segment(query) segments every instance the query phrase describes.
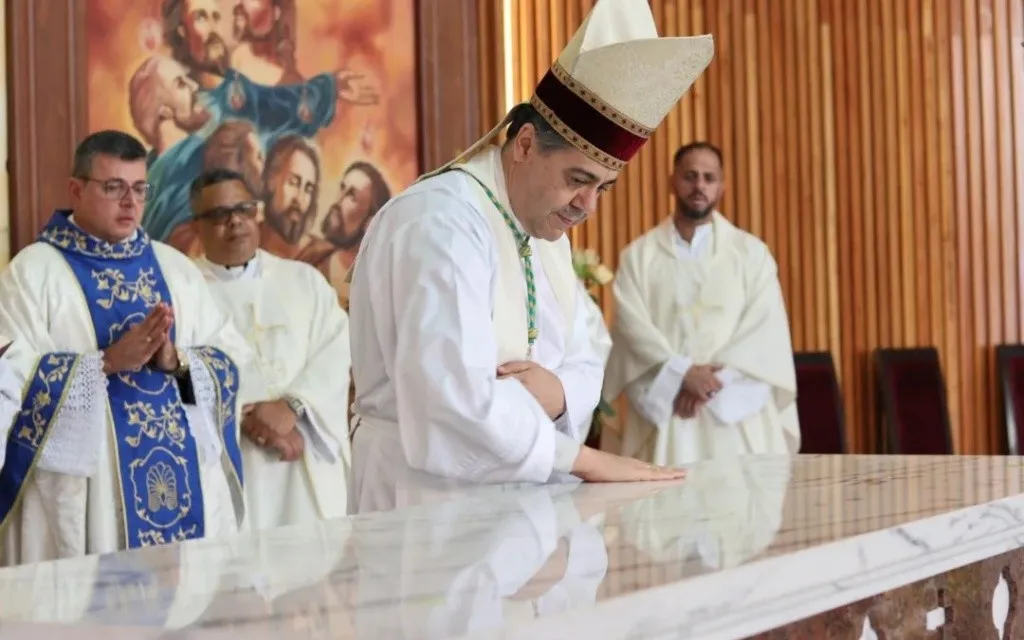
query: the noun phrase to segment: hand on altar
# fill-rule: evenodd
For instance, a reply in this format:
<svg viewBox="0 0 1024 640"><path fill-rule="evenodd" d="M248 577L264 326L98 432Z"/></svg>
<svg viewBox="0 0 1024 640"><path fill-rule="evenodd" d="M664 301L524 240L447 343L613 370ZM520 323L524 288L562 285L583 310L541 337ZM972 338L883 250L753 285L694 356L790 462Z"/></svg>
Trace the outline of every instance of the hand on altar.
<svg viewBox="0 0 1024 640"><path fill-rule="evenodd" d="M636 459L621 456L582 445L573 466L572 474L587 482L597 483L612 482L637 482L677 480L686 476L686 470L663 467Z"/></svg>
<svg viewBox="0 0 1024 640"><path fill-rule="evenodd" d="M151 361L164 344L169 343L169 334L173 321L173 312L167 303L158 303L149 313L144 320L131 328L114 343L103 350L103 372L107 375L124 371L138 370Z"/></svg>
<svg viewBox="0 0 1024 640"><path fill-rule="evenodd" d="M687 392L700 400L705 402L713 398L716 393L722 389L723 385L715 374L723 367L716 365L694 365L689 368L682 384L681 392Z"/></svg>
<svg viewBox="0 0 1024 640"><path fill-rule="evenodd" d="M354 105L375 105L379 103L380 92L373 82L364 74L349 70L340 70L335 75L337 87L337 98Z"/></svg>
<svg viewBox="0 0 1024 640"><path fill-rule="evenodd" d="M498 366L497 373L499 379L514 377L534 396L547 414L552 420L556 419L564 413L566 409L564 389L559 378L552 372L531 361L512 361Z"/></svg>

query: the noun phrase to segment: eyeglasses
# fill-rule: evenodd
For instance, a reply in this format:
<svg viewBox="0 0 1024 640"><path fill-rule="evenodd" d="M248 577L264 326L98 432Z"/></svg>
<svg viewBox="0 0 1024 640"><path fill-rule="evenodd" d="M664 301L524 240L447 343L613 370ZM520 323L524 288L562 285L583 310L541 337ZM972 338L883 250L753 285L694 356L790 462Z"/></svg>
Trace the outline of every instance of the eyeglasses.
<svg viewBox="0 0 1024 640"><path fill-rule="evenodd" d="M152 186L149 182L140 181L130 184L126 181L122 179L115 179L99 180L89 177L79 177L84 181L97 183L103 196L109 199L120 201L127 195L130 190L134 199L140 201L146 201L152 193Z"/></svg>
<svg viewBox="0 0 1024 640"><path fill-rule="evenodd" d="M194 219L208 221L214 224L223 224L229 221L232 215L237 215L242 218L248 219L252 218L257 214L259 202L255 200L251 200L238 203L232 206L222 206L214 207L201 213L196 215Z"/></svg>

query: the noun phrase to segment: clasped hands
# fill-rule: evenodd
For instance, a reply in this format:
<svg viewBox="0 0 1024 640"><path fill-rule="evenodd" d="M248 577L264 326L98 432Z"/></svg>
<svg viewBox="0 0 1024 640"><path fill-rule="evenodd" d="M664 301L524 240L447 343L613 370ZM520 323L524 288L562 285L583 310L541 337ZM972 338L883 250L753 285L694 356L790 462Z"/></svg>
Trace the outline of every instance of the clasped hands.
<svg viewBox="0 0 1024 640"><path fill-rule="evenodd" d="M179 367L177 352L170 338L170 330L174 321L174 314L169 304L162 302L152 308L143 321L130 328L115 342L103 351L103 373L109 375L125 371L136 371L147 365L163 373L171 373Z"/></svg>
<svg viewBox="0 0 1024 640"><path fill-rule="evenodd" d="M564 389L560 380L554 373L532 361L510 361L497 367L497 375L499 379L516 378L538 402L552 420L559 418L566 410Z"/></svg>
<svg viewBox="0 0 1024 640"><path fill-rule="evenodd" d="M260 447L279 453L281 461L295 461L301 458L304 452L304 440L297 426L298 417L286 400L273 400L243 405L241 431L251 440Z"/></svg>
<svg viewBox="0 0 1024 640"><path fill-rule="evenodd" d="M674 402L674 412L678 417L686 419L694 417L699 409L712 399L724 386L715 374L723 368L719 365L708 364L691 366L687 372Z"/></svg>

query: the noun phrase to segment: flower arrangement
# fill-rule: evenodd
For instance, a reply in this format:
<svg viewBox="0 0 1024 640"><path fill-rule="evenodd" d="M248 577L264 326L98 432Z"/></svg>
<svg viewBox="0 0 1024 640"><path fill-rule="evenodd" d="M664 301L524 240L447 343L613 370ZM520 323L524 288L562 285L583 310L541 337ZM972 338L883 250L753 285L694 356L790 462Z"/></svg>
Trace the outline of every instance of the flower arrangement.
<svg viewBox="0 0 1024 640"><path fill-rule="evenodd" d="M584 249L572 251L572 261L575 273L582 282L594 303L598 304L598 299L593 288L605 286L613 280L614 276L611 270L603 264L595 250L591 249ZM599 444L600 436L605 418L612 418L616 415L613 407L602 397L594 412L590 431L587 438L587 444L596 448Z"/></svg>
<svg viewBox="0 0 1024 640"><path fill-rule="evenodd" d="M592 249L584 249L572 251L572 262L576 274L590 294L593 301L597 303L598 299L592 290L593 286L606 286L614 277L612 271L602 263L596 251Z"/></svg>

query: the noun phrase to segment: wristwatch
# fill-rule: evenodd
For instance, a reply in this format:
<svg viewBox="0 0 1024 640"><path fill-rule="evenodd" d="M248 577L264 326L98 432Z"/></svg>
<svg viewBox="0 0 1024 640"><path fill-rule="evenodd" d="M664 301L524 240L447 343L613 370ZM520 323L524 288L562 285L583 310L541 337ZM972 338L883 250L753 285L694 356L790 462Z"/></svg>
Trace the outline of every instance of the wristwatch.
<svg viewBox="0 0 1024 640"><path fill-rule="evenodd" d="M178 362L178 366L172 371L172 375L176 378L181 378L186 377L189 373L189 360L186 353L181 349L177 347L176 351Z"/></svg>
<svg viewBox="0 0 1024 640"><path fill-rule="evenodd" d="M294 398L290 397L286 397L285 399L290 409L295 413L296 417L300 419L304 416L305 412L305 407L301 400Z"/></svg>

